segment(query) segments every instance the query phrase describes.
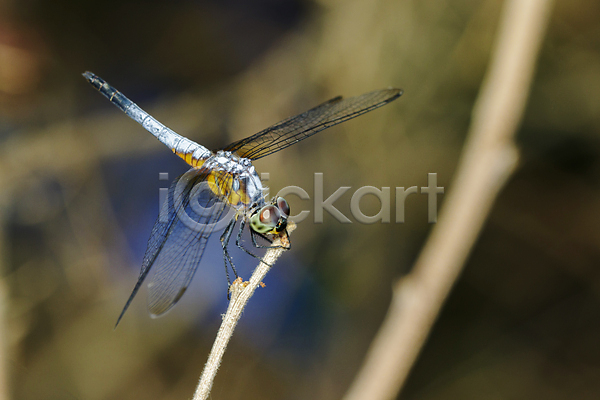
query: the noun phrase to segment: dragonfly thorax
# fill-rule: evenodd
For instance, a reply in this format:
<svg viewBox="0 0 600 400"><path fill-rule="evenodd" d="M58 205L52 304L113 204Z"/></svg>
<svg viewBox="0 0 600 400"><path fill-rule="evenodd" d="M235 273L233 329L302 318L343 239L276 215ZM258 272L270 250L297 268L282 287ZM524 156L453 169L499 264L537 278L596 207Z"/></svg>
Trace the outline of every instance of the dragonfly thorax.
<svg viewBox="0 0 600 400"><path fill-rule="evenodd" d="M205 161L203 167L210 171L207 181L212 191L218 196L223 199L231 206L237 208L248 208L252 205L264 205L264 189L261 181L254 167L248 159L242 158L231 152L225 151L219 151Z"/></svg>

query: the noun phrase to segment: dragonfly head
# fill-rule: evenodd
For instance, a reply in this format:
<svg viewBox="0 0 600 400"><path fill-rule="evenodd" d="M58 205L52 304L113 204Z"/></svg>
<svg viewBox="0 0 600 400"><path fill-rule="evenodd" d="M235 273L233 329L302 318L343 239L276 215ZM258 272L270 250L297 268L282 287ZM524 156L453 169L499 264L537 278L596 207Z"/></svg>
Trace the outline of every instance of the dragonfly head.
<svg viewBox="0 0 600 400"><path fill-rule="evenodd" d="M252 214L250 218L250 226L255 231L262 234L277 234L284 231L287 225L287 221L290 211L289 205L283 197L276 197L272 203L262 207Z"/></svg>

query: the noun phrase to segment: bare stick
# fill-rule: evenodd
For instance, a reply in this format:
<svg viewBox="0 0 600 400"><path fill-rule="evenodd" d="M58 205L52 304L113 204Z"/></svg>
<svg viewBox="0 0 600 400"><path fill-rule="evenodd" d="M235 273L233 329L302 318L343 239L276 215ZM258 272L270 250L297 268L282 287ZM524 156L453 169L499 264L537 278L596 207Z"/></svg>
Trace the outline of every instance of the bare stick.
<svg viewBox="0 0 600 400"><path fill-rule="evenodd" d="M9 391L9 386L7 362L9 358L7 355L8 351L7 344L7 336L8 328L6 313L6 308L8 296L7 284L3 278L0 282L0 400L7 400L10 398ZM1 231L0 236L4 236L4 229ZM3 267L1 271L7 271ZM4 264L3 259L0 264ZM3 254L7 253L0 253Z"/></svg>
<svg viewBox="0 0 600 400"><path fill-rule="evenodd" d="M379 400L396 398L407 377L450 290L462 270L463 265L499 192L516 167L518 155L513 139L523 114L539 48L547 25L552 4L552 0L507 0L504 5L496 43L488 71L473 111L473 118L459 167L439 219L410 274L395 284L392 303L381 328L370 348L363 366L346 395L345 400Z"/></svg>
<svg viewBox="0 0 600 400"><path fill-rule="evenodd" d="M287 237L279 237L274 240L273 247L269 249L253 273L249 281L244 283L240 278L233 282L231 290L231 298L229 305L206 363L194 395L193 400L203 400L207 399L211 391L214 380L229 341L245 307L257 288L262 282L264 278L279 257L286 250L280 246L289 246ZM287 230L289 235L296 227L293 222L288 224Z"/></svg>

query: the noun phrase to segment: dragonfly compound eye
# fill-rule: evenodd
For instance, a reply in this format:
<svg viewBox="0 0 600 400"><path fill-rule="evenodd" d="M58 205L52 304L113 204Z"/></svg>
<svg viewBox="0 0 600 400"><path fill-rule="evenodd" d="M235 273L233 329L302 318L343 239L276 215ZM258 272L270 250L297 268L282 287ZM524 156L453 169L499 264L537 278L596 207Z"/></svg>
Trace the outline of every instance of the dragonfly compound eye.
<svg viewBox="0 0 600 400"><path fill-rule="evenodd" d="M279 210L274 206L266 206L261 210L260 215L260 221L264 224L273 227L275 227L280 216Z"/></svg>
<svg viewBox="0 0 600 400"><path fill-rule="evenodd" d="M290 215L290 208L288 202L282 197L278 197L276 203L277 203L277 207L286 218Z"/></svg>

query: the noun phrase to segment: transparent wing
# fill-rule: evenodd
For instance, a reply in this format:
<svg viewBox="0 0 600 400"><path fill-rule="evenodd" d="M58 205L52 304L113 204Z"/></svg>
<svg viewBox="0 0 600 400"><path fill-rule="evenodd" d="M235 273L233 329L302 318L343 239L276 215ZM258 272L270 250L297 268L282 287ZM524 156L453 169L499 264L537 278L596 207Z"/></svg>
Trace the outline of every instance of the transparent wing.
<svg viewBox="0 0 600 400"><path fill-rule="evenodd" d="M117 326L152 268L154 272L148 286L149 311L154 317L163 314L175 305L185 292L198 267L208 240L228 206L210 190L206 181L209 171L193 168L173 182L169 190L168 197L161 209L152 231L137 282L117 321Z"/></svg>
<svg viewBox="0 0 600 400"><path fill-rule="evenodd" d="M402 95L402 90L390 88L364 94L360 96L345 99L338 97L332 99L299 115L284 120L254 135L231 144L223 149L234 152L243 157L255 160L274 153L311 136L327 128L353 118L387 104Z"/></svg>

